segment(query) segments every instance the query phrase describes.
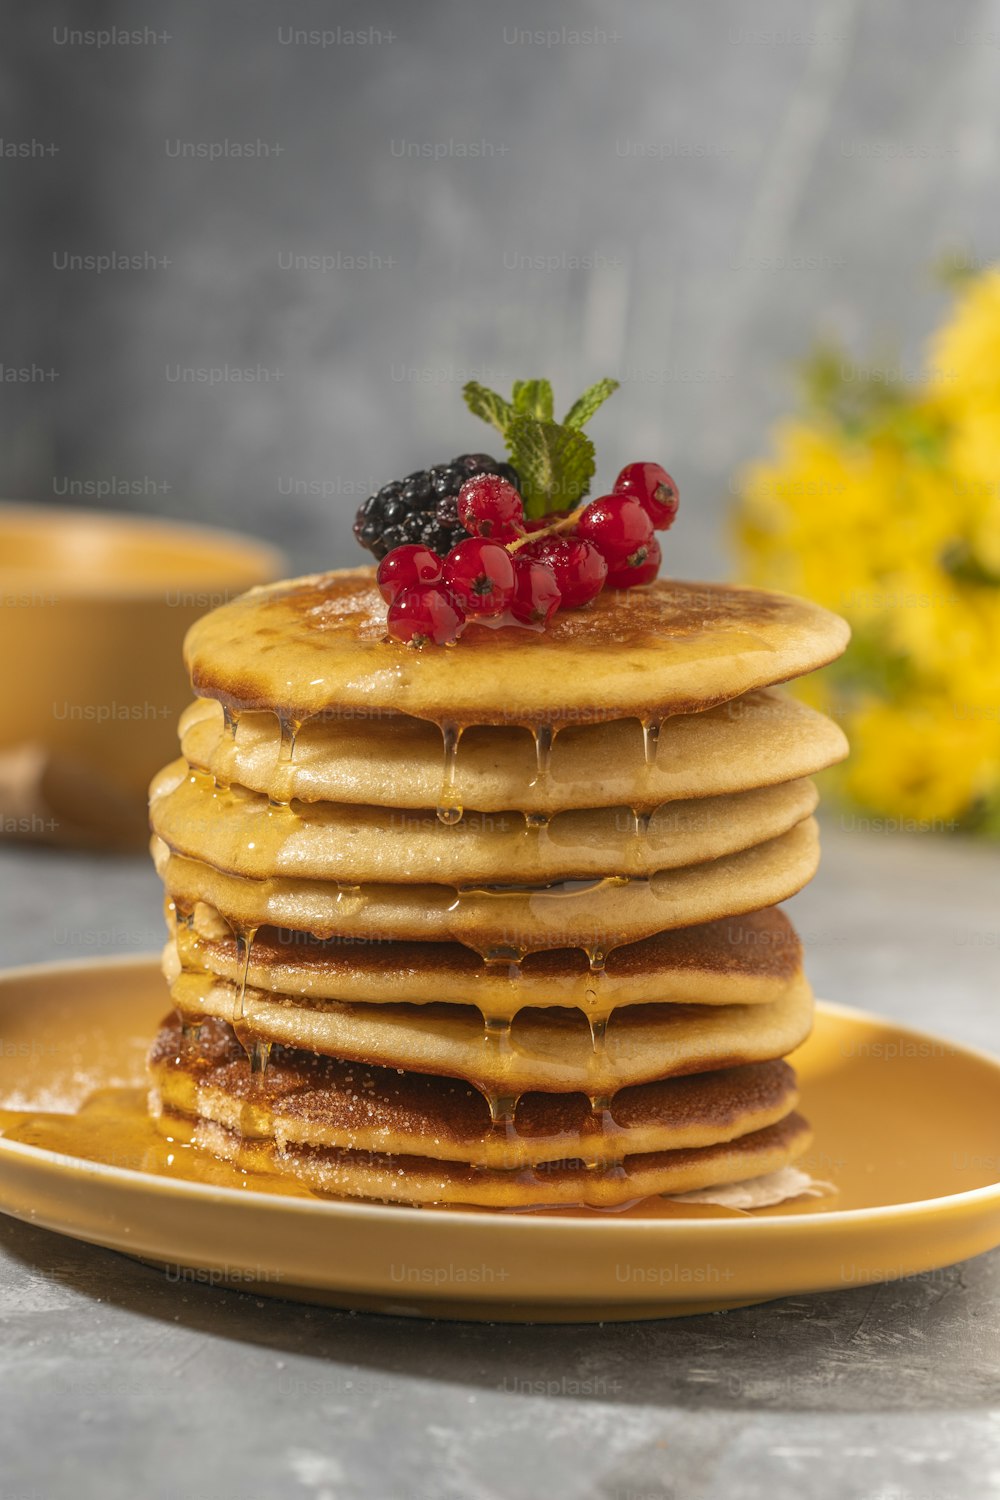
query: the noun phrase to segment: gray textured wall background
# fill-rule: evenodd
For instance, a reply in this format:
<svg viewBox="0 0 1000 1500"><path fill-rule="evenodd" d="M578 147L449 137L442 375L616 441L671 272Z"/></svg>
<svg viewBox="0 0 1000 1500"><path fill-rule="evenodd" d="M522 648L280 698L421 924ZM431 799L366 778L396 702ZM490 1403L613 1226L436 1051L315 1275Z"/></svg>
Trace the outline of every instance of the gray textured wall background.
<svg viewBox="0 0 1000 1500"><path fill-rule="evenodd" d="M998 245L997 139L1000 120L1000 5L982 0L756 0L508 3L157 4L64 2L8 14L2 58L5 142L58 147L52 155L4 156L1 362L11 370L35 366L58 377L4 382L0 485L4 493L58 501L69 480L137 482L147 492L105 503L239 526L282 541L298 566L336 565L355 557L349 520L368 487L482 442L485 431L461 407L458 388L469 371L498 382L548 372L566 402L598 374L619 374L626 387L593 425L604 480L634 455L661 458L679 476L686 509L666 566L681 573L723 574L721 526L731 468L760 447L763 426L789 402L789 368L818 332L837 331L858 357L896 337L903 365L913 362L944 297L928 268L943 251L990 259ZM58 268L64 254L165 257L169 265L104 274ZM74 40L65 28L151 28L144 43L98 46ZM179 382L177 372L228 366L262 371L255 381ZM177 151L262 141L269 154L213 161ZM287 256L339 257L330 271L282 269ZM329 46L289 39L289 32L340 28ZM523 34L564 29L558 40L527 40Z"/></svg>

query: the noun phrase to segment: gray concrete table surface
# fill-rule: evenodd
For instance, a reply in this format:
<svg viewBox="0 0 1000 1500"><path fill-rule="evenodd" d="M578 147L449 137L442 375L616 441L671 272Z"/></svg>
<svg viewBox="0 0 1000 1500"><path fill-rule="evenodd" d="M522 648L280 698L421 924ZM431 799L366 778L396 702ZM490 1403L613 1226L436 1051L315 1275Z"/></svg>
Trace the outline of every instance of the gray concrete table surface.
<svg viewBox="0 0 1000 1500"><path fill-rule="evenodd" d="M1000 1494L1000 1411L996 1395L1000 1336L1000 1251L927 1276L683 1320L597 1326L497 1326L409 1321L309 1308L176 1280L117 1255L0 1217L0 1500L54 1500L66 1496L171 1500L240 1500L299 1495L317 1500L502 1500L551 1496L566 1500L974 1500ZM790 906L807 944L811 976L819 994L942 1031L955 1040L996 1048L997 852L968 842L866 833L837 815L827 821L821 874ZM7 848L0 851L0 895L9 921L5 963L155 948L161 935L157 882L145 862Z"/></svg>

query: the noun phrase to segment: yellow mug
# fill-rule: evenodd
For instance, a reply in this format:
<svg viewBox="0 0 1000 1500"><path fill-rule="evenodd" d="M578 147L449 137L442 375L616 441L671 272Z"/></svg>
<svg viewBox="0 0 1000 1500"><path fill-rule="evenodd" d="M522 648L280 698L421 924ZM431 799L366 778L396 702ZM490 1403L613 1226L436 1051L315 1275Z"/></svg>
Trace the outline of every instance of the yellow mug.
<svg viewBox="0 0 1000 1500"><path fill-rule="evenodd" d="M138 843L145 836L147 784L159 765L176 755L176 720L191 696L180 654L185 631L197 617L254 585L280 577L286 568L280 551L236 534L162 520L23 504L1 504L0 515L0 835L52 842L120 846Z"/></svg>

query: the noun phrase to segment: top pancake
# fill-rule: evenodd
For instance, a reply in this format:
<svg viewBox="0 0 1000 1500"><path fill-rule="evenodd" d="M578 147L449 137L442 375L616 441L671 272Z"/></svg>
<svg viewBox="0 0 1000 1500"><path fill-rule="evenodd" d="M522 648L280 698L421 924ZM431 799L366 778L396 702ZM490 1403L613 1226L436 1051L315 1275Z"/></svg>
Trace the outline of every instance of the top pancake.
<svg viewBox="0 0 1000 1500"><path fill-rule="evenodd" d="M645 588L604 591L587 609L560 613L543 632L470 626L456 647L416 650L387 638L384 605L369 568L314 575L255 589L202 617L187 633L184 656L196 692L237 709L273 709L292 721L318 716L376 717L388 713L462 724L566 724L634 717L649 719L708 708L752 690L802 675L838 657L847 644L849 629L841 618L807 601L746 588L660 579Z"/></svg>

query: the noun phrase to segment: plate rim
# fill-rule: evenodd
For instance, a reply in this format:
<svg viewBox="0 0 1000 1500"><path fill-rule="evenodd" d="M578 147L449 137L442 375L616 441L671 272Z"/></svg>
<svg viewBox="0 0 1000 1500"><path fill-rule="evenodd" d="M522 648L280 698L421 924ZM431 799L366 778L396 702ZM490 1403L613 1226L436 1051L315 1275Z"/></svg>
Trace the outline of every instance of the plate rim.
<svg viewBox="0 0 1000 1500"><path fill-rule="evenodd" d="M612 1210L599 1217L581 1219L538 1211L500 1211L439 1208L359 1200L285 1196L170 1177L83 1159L0 1136L0 1153L36 1161L41 1170L57 1174L63 1171L129 1186L135 1181L154 1194L186 1198L194 1193L197 1198L234 1205L241 1203L282 1213L357 1218L383 1217L387 1211L405 1223L467 1226L480 1220L490 1226L539 1223L558 1236L588 1232L607 1233L625 1222L645 1232L669 1233L706 1225L702 1217L623 1218ZM817 1218L825 1224L849 1226L880 1217L904 1215L915 1219L996 1199L1000 1204L1000 1175L994 1183L932 1198L852 1209L832 1209L820 1215L724 1218L711 1219L712 1233L776 1233L815 1233ZM139 968L159 972L160 953L96 955L0 968L0 992L20 982L86 970ZM994 1070L1000 1085L1000 1056L861 1008L817 998L817 1010L859 1021L889 1023L896 1031L917 1041L946 1044L951 1051ZM504 1234L532 1231L505 1229Z"/></svg>

